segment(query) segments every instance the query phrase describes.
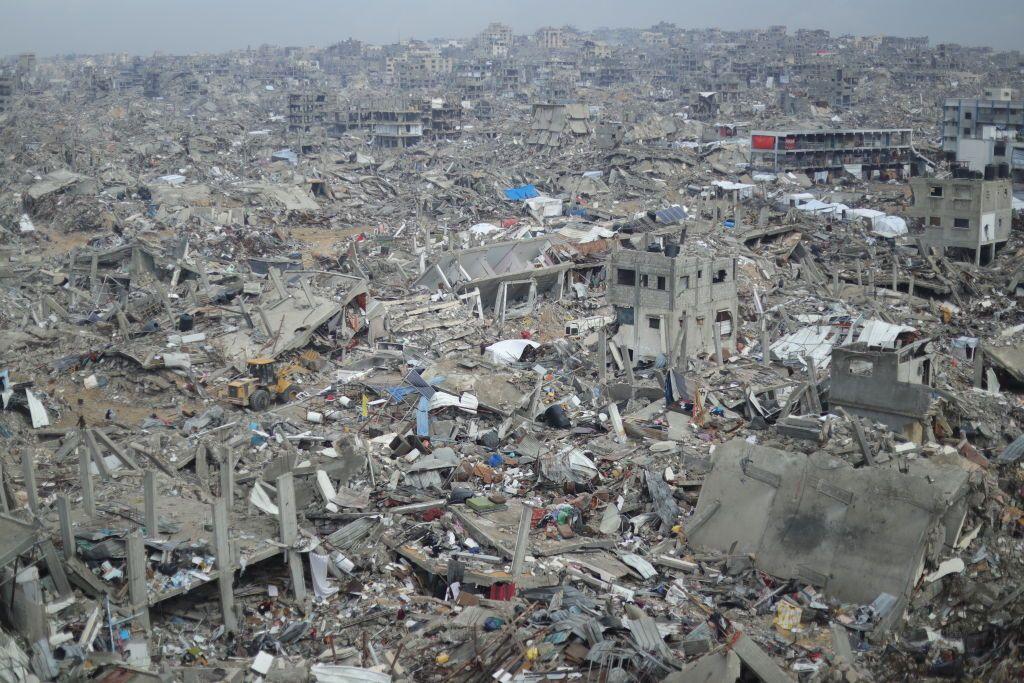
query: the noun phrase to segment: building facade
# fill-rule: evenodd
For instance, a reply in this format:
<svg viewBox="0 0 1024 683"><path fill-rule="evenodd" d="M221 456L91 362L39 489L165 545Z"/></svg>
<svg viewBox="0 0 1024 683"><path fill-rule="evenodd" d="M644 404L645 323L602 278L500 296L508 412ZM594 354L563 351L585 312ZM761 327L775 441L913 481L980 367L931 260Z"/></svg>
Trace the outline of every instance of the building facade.
<svg viewBox="0 0 1024 683"><path fill-rule="evenodd" d="M723 350L735 350L738 302L735 279L735 260L731 257L674 254L676 247L669 245L667 251L643 251L632 249L616 249L610 254L607 264L607 300L615 308L618 330L613 340L624 352L624 362L652 361L661 356L676 358L682 353L688 356L715 352L715 335L719 338Z"/></svg>
<svg viewBox="0 0 1024 683"><path fill-rule="evenodd" d="M976 264L988 263L994 255L996 248L1009 239L1012 219L1012 187L1009 177L998 178L999 172L988 166L987 178L965 170L958 170L953 178L914 178L911 183L914 202L908 213L912 217L920 219L923 231L921 242L927 247L936 247L944 252L951 251L953 255L969 255ZM1006 176L1009 171L1004 167L1002 175Z"/></svg>
<svg viewBox="0 0 1024 683"><path fill-rule="evenodd" d="M830 409L841 407L849 412L889 426L893 430L920 444L926 437L927 416L931 407L934 355L929 349L928 340L920 340L895 349L871 348L864 342L832 348L829 397Z"/></svg>
<svg viewBox="0 0 1024 683"><path fill-rule="evenodd" d="M948 159L966 163L971 170L982 171L986 165L1008 163L1013 176L1018 179L1024 178L1024 99L1016 99L1013 89L1003 87L985 88L982 98L951 98L944 101L942 126L943 134L943 150Z"/></svg>
<svg viewBox="0 0 1024 683"><path fill-rule="evenodd" d="M863 177L868 177L875 171L895 172L896 176L907 172L914 173L917 159L912 147L912 129L823 129L819 130L795 130L751 131L751 165L754 170L774 172L791 171L820 172L841 171L849 167L856 167Z"/></svg>

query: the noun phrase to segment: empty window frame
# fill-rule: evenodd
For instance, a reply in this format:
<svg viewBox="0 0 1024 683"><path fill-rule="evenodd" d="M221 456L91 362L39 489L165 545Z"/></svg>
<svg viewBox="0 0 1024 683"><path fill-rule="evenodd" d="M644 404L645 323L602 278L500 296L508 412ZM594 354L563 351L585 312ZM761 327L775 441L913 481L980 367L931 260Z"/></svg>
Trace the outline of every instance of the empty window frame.
<svg viewBox="0 0 1024 683"><path fill-rule="evenodd" d="M616 322L620 325L634 325L634 309L631 307L622 307L616 309Z"/></svg>
<svg viewBox="0 0 1024 683"><path fill-rule="evenodd" d="M658 317L648 317L648 326L650 329L659 330L661 323L661 319Z"/></svg>
<svg viewBox="0 0 1024 683"><path fill-rule="evenodd" d="M930 197L943 197L943 187L939 186L930 186Z"/></svg>
<svg viewBox="0 0 1024 683"><path fill-rule="evenodd" d="M731 336L733 324L732 315L730 311L727 310L717 311L716 315L715 322L719 329L719 334L723 339Z"/></svg>
<svg viewBox="0 0 1024 683"><path fill-rule="evenodd" d="M686 290L690 288L690 278L687 274L687 276L680 276L680 287L682 290Z"/></svg>
<svg viewBox="0 0 1024 683"><path fill-rule="evenodd" d="M657 276L656 283L656 289L661 290L666 290L666 276Z"/></svg>
<svg viewBox="0 0 1024 683"><path fill-rule="evenodd" d="M640 281L639 279L640 286L645 288L649 286L649 278L648 274L640 274Z"/></svg>
<svg viewBox="0 0 1024 683"><path fill-rule="evenodd" d="M726 281L727 275L727 269L720 269L715 272L713 279L713 283L721 283Z"/></svg>
<svg viewBox="0 0 1024 683"><path fill-rule="evenodd" d="M616 281L618 285L631 286L635 286L636 282L636 271L631 269L617 268L617 277Z"/></svg>
<svg viewBox="0 0 1024 683"><path fill-rule="evenodd" d="M933 227L941 227L941 217L935 216L929 217L929 225Z"/></svg>
<svg viewBox="0 0 1024 683"><path fill-rule="evenodd" d="M953 227L959 229L966 229L970 228L970 220L966 218L954 218L953 223Z"/></svg>
<svg viewBox="0 0 1024 683"><path fill-rule="evenodd" d="M857 376L868 377L872 376L873 372L873 362L866 360L854 359L850 361L848 368L849 374Z"/></svg>

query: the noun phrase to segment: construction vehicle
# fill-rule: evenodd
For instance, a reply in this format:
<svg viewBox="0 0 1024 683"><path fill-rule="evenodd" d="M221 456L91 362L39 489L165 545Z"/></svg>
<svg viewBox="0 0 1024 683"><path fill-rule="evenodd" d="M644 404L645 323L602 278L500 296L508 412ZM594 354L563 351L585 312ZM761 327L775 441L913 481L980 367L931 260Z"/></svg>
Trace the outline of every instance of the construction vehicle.
<svg viewBox="0 0 1024 683"><path fill-rule="evenodd" d="M261 357L248 360L246 364L249 376L234 380L228 383L225 401L260 412L267 409L272 401L276 400L287 403L295 399L300 391L299 386L291 379L294 374L304 369L303 365L294 362L277 369L274 359Z"/></svg>

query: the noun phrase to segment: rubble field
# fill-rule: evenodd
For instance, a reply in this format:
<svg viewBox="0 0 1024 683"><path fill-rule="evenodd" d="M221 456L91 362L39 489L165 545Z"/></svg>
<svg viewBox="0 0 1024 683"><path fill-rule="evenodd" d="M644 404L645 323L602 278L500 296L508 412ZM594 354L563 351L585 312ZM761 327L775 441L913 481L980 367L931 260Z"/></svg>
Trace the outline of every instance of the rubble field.
<svg viewBox="0 0 1024 683"><path fill-rule="evenodd" d="M964 97L1020 108L1021 52L803 30L547 29L522 37L495 23L473 39L372 46L351 40L321 49L266 47L215 55L10 58L0 68L0 681L636 682L1021 681L1024 676L1024 199L1018 197L1024 167L999 159L1024 157L1024 120L960 132Z"/></svg>

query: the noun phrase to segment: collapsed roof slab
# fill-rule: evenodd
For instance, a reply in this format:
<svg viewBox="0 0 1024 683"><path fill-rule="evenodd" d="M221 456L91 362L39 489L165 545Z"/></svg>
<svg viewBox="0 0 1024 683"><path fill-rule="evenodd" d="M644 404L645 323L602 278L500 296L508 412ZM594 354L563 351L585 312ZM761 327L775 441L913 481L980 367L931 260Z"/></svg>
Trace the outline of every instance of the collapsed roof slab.
<svg viewBox="0 0 1024 683"><path fill-rule="evenodd" d="M931 533L940 532L947 544L955 541L966 510L964 506L968 475L964 469L917 460L907 473L885 466L857 468L823 453L805 457L735 439L715 450L712 470L706 477L696 509L686 531L694 546L725 553L752 554L759 569L784 579L797 579L820 587L841 601L868 604L884 592L898 599L907 598L922 570Z"/></svg>
<svg viewBox="0 0 1024 683"><path fill-rule="evenodd" d="M340 297L330 298L320 294L290 286L285 288L287 296L268 302L268 296L264 294L259 303L246 305L253 310L250 316L255 326L251 328L242 323L237 330L220 336L216 341L224 354L236 367L243 368L247 359L258 357L276 358L280 354L305 347L317 329L342 312L346 305L359 295L366 292L366 283L362 279L336 275L333 279L343 279L349 281L347 291Z"/></svg>

